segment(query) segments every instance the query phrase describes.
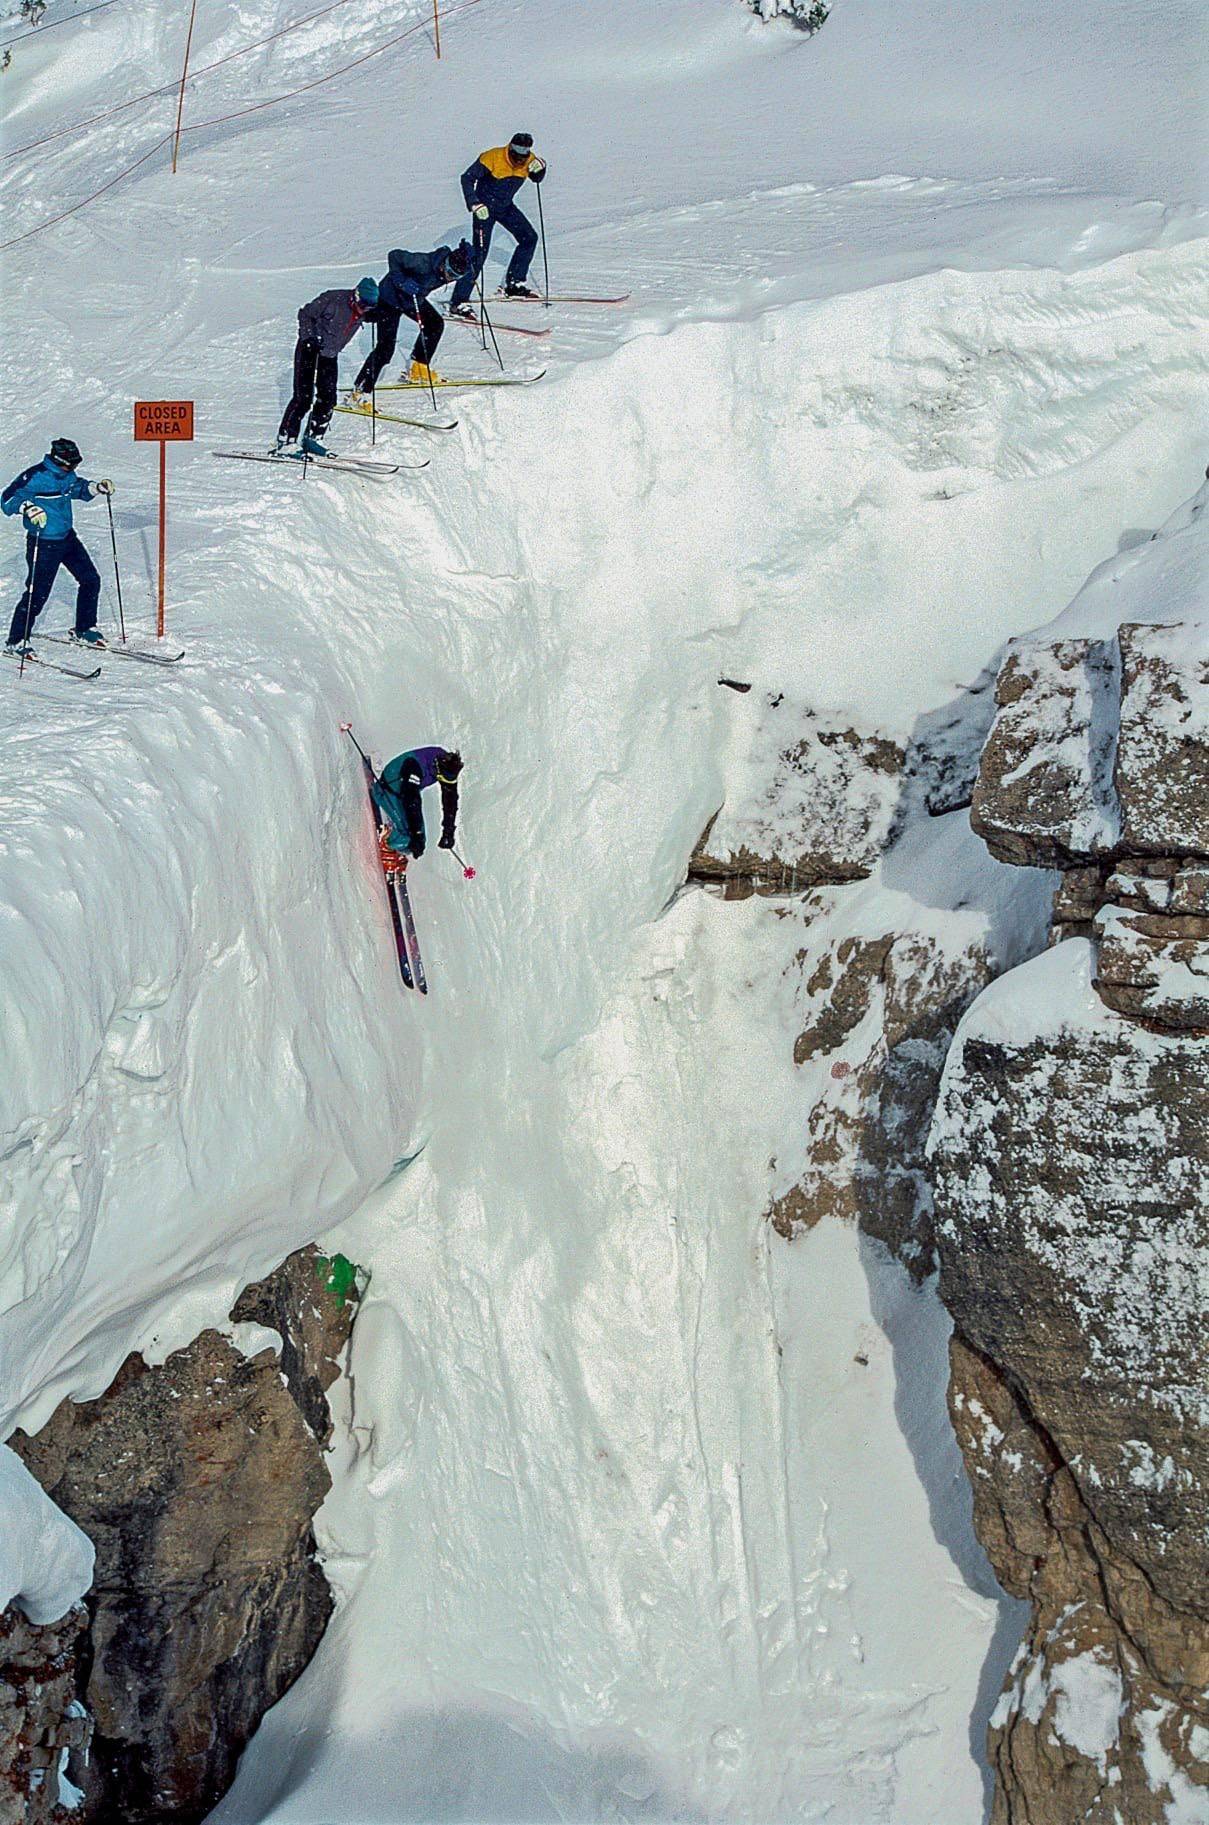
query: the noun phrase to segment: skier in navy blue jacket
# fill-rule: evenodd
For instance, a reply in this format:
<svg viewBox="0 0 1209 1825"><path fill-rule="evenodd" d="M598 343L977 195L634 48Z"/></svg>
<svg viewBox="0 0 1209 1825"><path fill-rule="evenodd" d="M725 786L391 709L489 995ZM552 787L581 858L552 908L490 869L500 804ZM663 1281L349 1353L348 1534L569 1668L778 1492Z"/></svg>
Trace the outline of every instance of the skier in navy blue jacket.
<svg viewBox="0 0 1209 1825"><path fill-rule="evenodd" d="M483 152L462 175L461 184L466 205L473 218L473 256L468 271L458 281L450 301L450 314L473 318L469 300L489 250L493 229L497 223L512 235L517 243L505 276L501 295L534 300L539 296L525 283L539 238L530 221L515 204L516 194L527 179L538 185L547 172L545 162L533 153L533 135L522 131L514 135L508 145Z"/></svg>
<svg viewBox="0 0 1209 1825"><path fill-rule="evenodd" d="M101 646L105 643L96 626L101 577L74 529L72 503L114 494L113 482L106 480L91 482L75 474L83 458L77 445L70 438L56 438L42 461L21 473L0 495L0 508L7 516L20 516L26 525L27 585L14 611L7 642L8 649L20 651L47 600L60 567L65 568L78 584L74 637L87 644Z"/></svg>
<svg viewBox="0 0 1209 1825"><path fill-rule="evenodd" d="M465 274L473 257L470 242L463 240L456 249L443 245L426 254L396 248L388 253L388 273L378 284L378 303L369 316L375 327L375 345L356 378L349 403L352 407L369 412L370 398L386 365L394 356L401 316L406 316L420 326L412 354L408 378L414 383L426 384L441 377L432 372L431 361L443 333L443 315L428 301L431 292Z"/></svg>
<svg viewBox="0 0 1209 1825"><path fill-rule="evenodd" d="M386 764L373 789L373 797L390 824L390 831L383 841L383 860L389 871L402 871L409 856L422 857L426 846L425 824L421 791L439 783L442 808L442 831L438 846L449 850L455 846L459 788L458 783L464 765L460 753L436 745L404 752Z"/></svg>

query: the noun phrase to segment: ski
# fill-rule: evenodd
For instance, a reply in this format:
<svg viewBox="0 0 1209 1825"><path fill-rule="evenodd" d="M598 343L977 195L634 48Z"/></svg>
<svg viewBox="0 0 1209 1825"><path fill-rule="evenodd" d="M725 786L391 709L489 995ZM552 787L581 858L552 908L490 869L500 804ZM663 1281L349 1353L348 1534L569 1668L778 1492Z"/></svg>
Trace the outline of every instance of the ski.
<svg viewBox="0 0 1209 1825"><path fill-rule="evenodd" d="M98 664L94 669L85 671L47 659L33 650L28 650L25 655L26 663L52 670L65 676L84 681L91 681L100 676L102 668ZM6 646L4 650L14 661L20 662L21 655L19 651Z"/></svg>
<svg viewBox="0 0 1209 1825"><path fill-rule="evenodd" d="M575 304L608 306L619 305L629 300L632 294L628 293L611 296L576 295L570 294L551 294L548 300L544 298L522 298L497 292L495 300L502 303L519 304Z"/></svg>
<svg viewBox="0 0 1209 1825"><path fill-rule="evenodd" d="M391 877L382 868L399 968L404 985L409 989L415 989L399 907ZM373 789L377 782L372 765L360 748L350 728L345 727L344 732L348 733L361 754L362 762L378 846L380 855L382 837L387 829L386 820L375 798Z"/></svg>
<svg viewBox="0 0 1209 1825"><path fill-rule="evenodd" d="M545 376L546 369L535 374L523 376L498 376L479 378L440 379L433 383L437 389L480 387L519 387L533 384ZM377 391L428 391L428 383L400 381L392 383L379 383Z"/></svg>
<svg viewBox="0 0 1209 1825"><path fill-rule="evenodd" d="M417 470L428 466L428 459L413 463L381 463L358 458L322 458L308 457L304 465L302 459L260 452L216 450L211 453L216 457L233 460L247 460L280 466L293 465L299 468L312 467L332 472L358 475L372 479L386 479L403 470Z"/></svg>
<svg viewBox="0 0 1209 1825"><path fill-rule="evenodd" d="M102 651L108 656L120 659L129 659L156 665L170 665L181 661L185 657L184 649L160 653L133 647L107 643ZM77 643L66 636L55 636L47 634L39 637L65 647L76 647Z"/></svg>
<svg viewBox="0 0 1209 1825"><path fill-rule="evenodd" d="M548 329L539 329L508 324L501 322L493 322L492 327L499 333L509 333L530 338L547 338L552 332ZM448 323L461 323L471 328L480 329L484 327L480 318L455 315L450 315L444 320Z"/></svg>
<svg viewBox="0 0 1209 1825"><path fill-rule="evenodd" d="M389 422L427 431L440 432L453 432L457 427L458 421L420 420L380 411L373 413L363 408L345 404L336 406L336 410L371 421L375 418L384 419Z"/></svg>
<svg viewBox="0 0 1209 1825"><path fill-rule="evenodd" d="M422 960L405 875L397 875L394 880L394 891L400 906L409 949L416 987L421 994L427 994L428 989Z"/></svg>

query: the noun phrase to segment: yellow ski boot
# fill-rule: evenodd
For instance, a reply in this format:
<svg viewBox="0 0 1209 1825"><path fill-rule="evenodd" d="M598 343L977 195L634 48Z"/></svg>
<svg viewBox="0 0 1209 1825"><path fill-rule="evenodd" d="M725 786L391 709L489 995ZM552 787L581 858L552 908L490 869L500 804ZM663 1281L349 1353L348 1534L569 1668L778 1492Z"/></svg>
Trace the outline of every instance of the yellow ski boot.
<svg viewBox="0 0 1209 1825"><path fill-rule="evenodd" d="M354 388L350 392L346 401L347 409L370 415L372 411L372 402L370 394L361 392Z"/></svg>
<svg viewBox="0 0 1209 1825"><path fill-rule="evenodd" d="M442 384L442 378L439 373L426 364L413 360L410 367L408 378L410 383L426 386L433 384Z"/></svg>

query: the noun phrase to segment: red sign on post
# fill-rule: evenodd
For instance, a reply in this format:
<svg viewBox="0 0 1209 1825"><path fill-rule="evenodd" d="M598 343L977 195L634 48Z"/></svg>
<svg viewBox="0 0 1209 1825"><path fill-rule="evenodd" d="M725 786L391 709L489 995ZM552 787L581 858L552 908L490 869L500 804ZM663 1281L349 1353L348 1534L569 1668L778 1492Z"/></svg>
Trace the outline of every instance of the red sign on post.
<svg viewBox="0 0 1209 1825"><path fill-rule="evenodd" d="M154 441L160 444L159 477L159 547L157 637L163 638L165 630L166 504L166 443L171 442L192 441L194 436L194 406L192 401L135 401L134 406L134 441Z"/></svg>

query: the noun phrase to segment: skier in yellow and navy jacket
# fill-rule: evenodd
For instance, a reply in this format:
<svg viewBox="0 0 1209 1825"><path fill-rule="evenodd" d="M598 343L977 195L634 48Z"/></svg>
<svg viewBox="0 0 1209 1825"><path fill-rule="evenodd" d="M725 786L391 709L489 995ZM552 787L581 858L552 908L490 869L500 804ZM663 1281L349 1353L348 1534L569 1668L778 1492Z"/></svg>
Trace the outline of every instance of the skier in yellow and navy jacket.
<svg viewBox="0 0 1209 1825"><path fill-rule="evenodd" d="M473 256L468 268L455 285L449 304L450 314L474 315L468 303L488 253L494 227L497 223L515 238L517 244L505 276L501 295L532 299L539 295L525 284L538 239L532 224L513 201L525 180L540 184L547 170L544 161L534 154L532 134L516 133L507 145L484 151L460 177L465 202L473 217Z"/></svg>

